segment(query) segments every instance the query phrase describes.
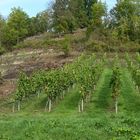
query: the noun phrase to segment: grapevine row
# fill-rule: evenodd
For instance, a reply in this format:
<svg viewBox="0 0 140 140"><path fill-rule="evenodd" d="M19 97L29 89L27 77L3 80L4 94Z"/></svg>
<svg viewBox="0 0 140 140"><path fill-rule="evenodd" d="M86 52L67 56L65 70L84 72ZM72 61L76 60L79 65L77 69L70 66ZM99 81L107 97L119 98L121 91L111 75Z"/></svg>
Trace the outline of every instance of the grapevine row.
<svg viewBox="0 0 140 140"><path fill-rule="evenodd" d="M128 54L126 54L126 60L128 68L130 71L132 75L132 77L136 85L136 87L139 91L140 89L140 67L139 63L137 63L136 64L133 62L131 60ZM137 55L136 60L138 62L139 62L140 58L139 59L139 55Z"/></svg>
<svg viewBox="0 0 140 140"><path fill-rule="evenodd" d="M114 102L115 106L114 104L115 107L115 111L117 115L118 111L118 98L120 94L121 80L121 72L119 67L118 66L114 66L112 70L113 70L112 77L111 76L110 86L112 90L112 98Z"/></svg>
<svg viewBox="0 0 140 140"><path fill-rule="evenodd" d="M63 93L74 84L77 82L76 75L77 74L86 66L84 65L90 65L94 62L95 56L96 55L92 55L89 59L88 57L87 59L85 55L81 55L74 63L70 64L68 64L65 66L59 69L52 70L48 72L44 71L35 72L32 76L28 77L25 73L21 72L17 84L17 89L15 93L14 100L14 107L16 103L18 107L18 110L20 110L20 105L22 100L33 95L37 94L39 98L40 93L45 93L47 98L46 107L48 107L48 110L51 111L52 102L54 102L58 97L63 98L64 94Z"/></svg>

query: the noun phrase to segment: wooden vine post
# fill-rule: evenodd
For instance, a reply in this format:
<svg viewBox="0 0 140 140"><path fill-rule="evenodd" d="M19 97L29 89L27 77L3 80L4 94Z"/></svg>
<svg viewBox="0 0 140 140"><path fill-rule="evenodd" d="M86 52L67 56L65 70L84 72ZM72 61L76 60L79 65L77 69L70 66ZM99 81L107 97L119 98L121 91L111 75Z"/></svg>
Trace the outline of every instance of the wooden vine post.
<svg viewBox="0 0 140 140"><path fill-rule="evenodd" d="M110 85L112 89L112 97L114 102L115 112L117 115L118 113L118 99L120 92L120 86L121 82L120 79L120 75L121 75L119 67L114 67L113 70L112 79L111 77Z"/></svg>

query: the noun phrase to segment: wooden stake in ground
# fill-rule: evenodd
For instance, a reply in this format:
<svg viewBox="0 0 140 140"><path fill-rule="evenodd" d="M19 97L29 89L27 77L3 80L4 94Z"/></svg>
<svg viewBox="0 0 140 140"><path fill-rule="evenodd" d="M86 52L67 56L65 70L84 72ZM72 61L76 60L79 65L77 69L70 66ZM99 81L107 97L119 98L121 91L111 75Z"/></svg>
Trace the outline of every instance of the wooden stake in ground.
<svg viewBox="0 0 140 140"><path fill-rule="evenodd" d="M49 99L49 107L48 112L51 112L52 104L52 102L50 98Z"/></svg>
<svg viewBox="0 0 140 140"><path fill-rule="evenodd" d="M113 70L112 79L111 77L110 85L112 89L112 97L114 101L115 111L117 115L118 112L118 98L120 94L120 89L121 79L120 81L121 77L121 73L119 67L114 67Z"/></svg>
<svg viewBox="0 0 140 140"><path fill-rule="evenodd" d="M117 115L118 113L118 102L116 98L115 103L115 111Z"/></svg>
<svg viewBox="0 0 140 140"><path fill-rule="evenodd" d="M82 98L79 103L78 106L78 112L83 112L84 110L84 99Z"/></svg>
<svg viewBox="0 0 140 140"><path fill-rule="evenodd" d="M83 112L84 108L84 101L82 97L81 104L81 112Z"/></svg>

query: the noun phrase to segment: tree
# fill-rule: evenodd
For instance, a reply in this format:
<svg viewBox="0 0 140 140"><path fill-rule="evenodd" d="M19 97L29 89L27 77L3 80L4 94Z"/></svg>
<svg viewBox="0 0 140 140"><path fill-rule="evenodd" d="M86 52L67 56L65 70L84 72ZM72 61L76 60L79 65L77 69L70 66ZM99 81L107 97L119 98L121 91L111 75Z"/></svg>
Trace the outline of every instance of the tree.
<svg viewBox="0 0 140 140"><path fill-rule="evenodd" d="M68 10L69 1L67 0L56 0L52 7L53 11L52 18L53 22L51 23L53 23L52 27L53 29L56 33L60 34L67 31L68 27L66 20L66 15L68 14L66 14Z"/></svg>
<svg viewBox="0 0 140 140"><path fill-rule="evenodd" d="M45 32L48 30L48 22L49 18L48 11L44 10L46 11L43 11L39 13L34 17L32 17L31 16L30 21L29 28L30 26L29 35L31 36Z"/></svg>
<svg viewBox="0 0 140 140"><path fill-rule="evenodd" d="M29 32L29 36L32 36L38 34L38 30L37 27L38 29L37 24L37 18L35 17L31 17L29 20L29 28L30 28Z"/></svg>
<svg viewBox="0 0 140 140"><path fill-rule="evenodd" d="M106 11L107 11L105 4L101 2L99 2L94 4L93 4L91 9L92 11L92 19L91 20L92 26L96 27L100 27L101 26L103 22L102 18L106 15Z"/></svg>
<svg viewBox="0 0 140 140"><path fill-rule="evenodd" d="M67 57L69 56L70 50L70 37L65 37L62 45L62 51L64 52L64 56Z"/></svg>
<svg viewBox="0 0 140 140"><path fill-rule="evenodd" d="M78 26L78 27L83 28L87 27L90 23L89 21L92 19L92 14L93 16L92 11L92 5L98 2L96 1L98 0L75 0L77 1L73 0L70 0L70 7L69 5L70 10L73 14L76 20L76 22Z"/></svg>
<svg viewBox="0 0 140 140"><path fill-rule="evenodd" d="M29 24L29 18L27 14L20 8L13 8L11 13L10 14L8 18L6 27L4 33L4 38L3 40L5 44L10 45L14 45L25 38L26 37L28 36Z"/></svg>
<svg viewBox="0 0 140 140"><path fill-rule="evenodd" d="M64 0L56 0L53 5L52 7L53 15L52 17L53 21L53 26L52 26L54 31L58 33L73 32L74 29L77 28L83 28L88 27L89 23L90 25L90 20L91 20L93 15L92 12L92 5L98 2L97 1L97 0Z"/></svg>
<svg viewBox="0 0 140 140"><path fill-rule="evenodd" d="M47 11L43 11L41 12L36 15L37 25L37 32L42 33L46 31L47 31L48 27L48 12Z"/></svg>
<svg viewBox="0 0 140 140"><path fill-rule="evenodd" d="M103 26L102 27L103 23L103 18L106 14L107 13L107 9L105 4L101 2L98 2L92 5L92 14L91 12L92 16L92 20L91 18L90 23L87 29L87 33L86 31L87 35L86 34L87 38L89 38L90 34L96 30L98 29L101 30Z"/></svg>
<svg viewBox="0 0 140 140"><path fill-rule="evenodd" d="M93 4L97 2L97 0L64 0L56 0L54 4L53 5L52 9L53 13L52 20L53 18L53 27L54 31L58 33L73 32L74 29L78 27L83 28L87 27L89 23L89 21L92 17L92 15L91 8Z"/></svg>
<svg viewBox="0 0 140 140"><path fill-rule="evenodd" d="M112 96L115 106L115 111L117 115L118 112L118 98L120 94L120 87L121 83L120 79L121 75L120 68L118 66L114 66L113 68L113 72L110 83L110 87L112 88Z"/></svg>
<svg viewBox="0 0 140 140"><path fill-rule="evenodd" d="M76 26L79 28L83 28L87 27L88 23L88 19L86 11L85 4L84 0L78 0L74 1L76 0L71 0L70 3L70 4L69 8L74 17L76 22Z"/></svg>
<svg viewBox="0 0 140 140"><path fill-rule="evenodd" d="M84 2L86 14L89 20L92 20L93 18L93 12L92 14L93 5L97 3L98 1L99 0L84 0ZM101 2L99 2L99 3L100 3Z"/></svg>
<svg viewBox="0 0 140 140"><path fill-rule="evenodd" d="M0 48L2 46L2 42L3 30L5 25L5 21L1 15L0 16Z"/></svg>
<svg viewBox="0 0 140 140"><path fill-rule="evenodd" d="M140 4L139 0L118 0L116 6L112 9L110 13L111 13L111 21L112 27L118 31L118 38L122 40L125 39L134 41L135 40L139 40L140 30L140 11L139 6L140 8Z"/></svg>

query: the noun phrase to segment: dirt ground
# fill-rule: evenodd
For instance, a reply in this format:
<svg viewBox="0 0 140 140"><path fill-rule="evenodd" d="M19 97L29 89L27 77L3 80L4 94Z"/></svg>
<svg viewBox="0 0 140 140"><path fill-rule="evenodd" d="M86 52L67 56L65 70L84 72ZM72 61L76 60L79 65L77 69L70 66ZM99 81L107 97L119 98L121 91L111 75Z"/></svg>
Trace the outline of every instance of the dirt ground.
<svg viewBox="0 0 140 140"><path fill-rule="evenodd" d="M29 49L24 49L22 50L17 50L11 53L8 53L4 55L0 56L0 70L2 74L4 81L2 85L0 85L0 100L6 98L10 95L10 93L14 91L16 87L16 79L17 81L19 71L24 71L29 75L34 71L41 70L39 69L48 70L53 68L57 68L63 66L64 64L72 62L74 58L78 56L80 54L77 52L72 52L69 57L64 57L62 52L56 52L52 49L47 50L39 49L35 50Z"/></svg>
<svg viewBox="0 0 140 140"><path fill-rule="evenodd" d="M6 97L4 96L9 96L10 93L14 91L16 83L15 81L9 80L5 80L1 86L0 84L0 99Z"/></svg>
<svg viewBox="0 0 140 140"><path fill-rule="evenodd" d="M40 69L47 70L54 68L57 68L63 66L64 64L72 62L76 57L80 55L80 52L71 52L70 56L68 57L64 57L62 52L57 52L52 49L45 50L43 49L32 49L26 48L28 49L24 49L16 50L10 53L5 54L1 56L0 57L0 71L2 74L4 81L5 82L1 85L0 86L0 100L6 98L15 90L16 86L16 81L18 77L18 74L21 70L26 72L29 76L33 71L42 70ZM107 53L107 57L110 58L110 61L114 58L115 54L116 53ZM125 63L124 60L125 54L123 53L119 53L119 59L122 59L122 62ZM103 56L103 53L97 53L97 54L99 58ZM131 54L132 56L135 54Z"/></svg>

